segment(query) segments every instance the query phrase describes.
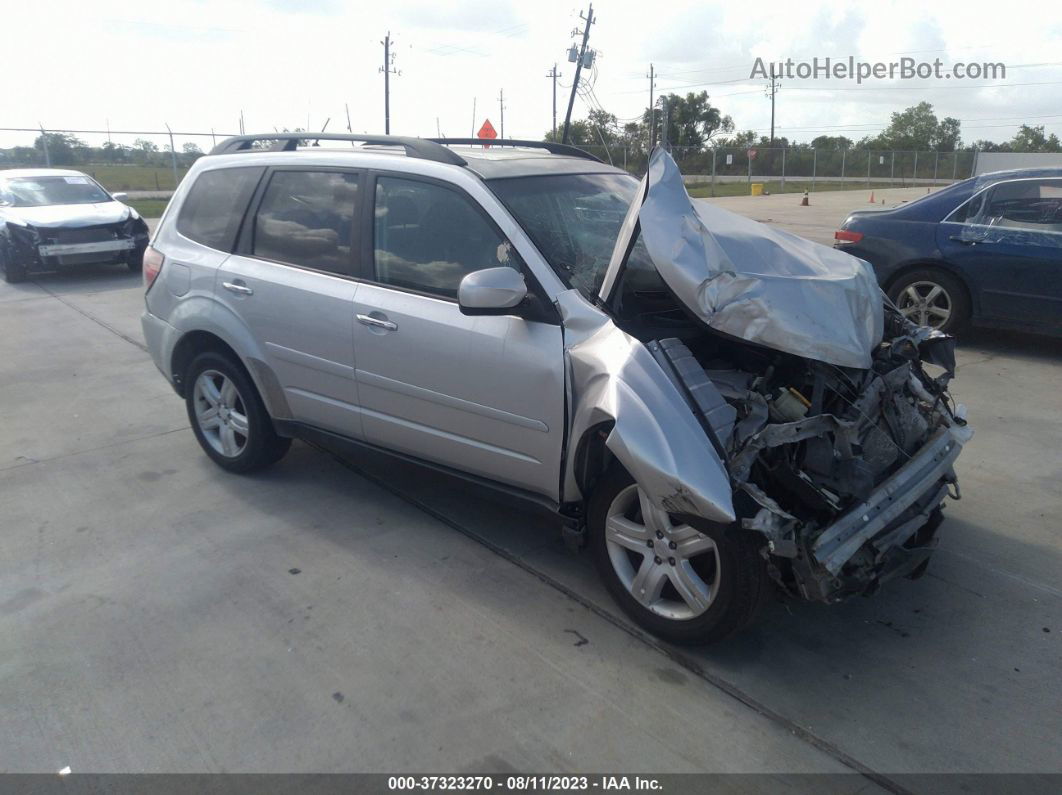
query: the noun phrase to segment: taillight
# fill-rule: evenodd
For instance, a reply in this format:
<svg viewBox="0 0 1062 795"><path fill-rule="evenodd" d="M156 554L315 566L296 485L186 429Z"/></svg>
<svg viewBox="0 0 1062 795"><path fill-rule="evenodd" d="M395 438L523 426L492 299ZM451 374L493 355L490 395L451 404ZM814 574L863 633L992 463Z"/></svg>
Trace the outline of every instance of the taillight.
<svg viewBox="0 0 1062 795"><path fill-rule="evenodd" d="M149 290L157 278L162 268L164 261L164 257L162 253L149 246L146 249L143 256L143 266L142 270L145 290L145 292Z"/></svg>
<svg viewBox="0 0 1062 795"><path fill-rule="evenodd" d="M844 229L835 231L835 240L842 244L855 243L861 241L863 237L862 233Z"/></svg>

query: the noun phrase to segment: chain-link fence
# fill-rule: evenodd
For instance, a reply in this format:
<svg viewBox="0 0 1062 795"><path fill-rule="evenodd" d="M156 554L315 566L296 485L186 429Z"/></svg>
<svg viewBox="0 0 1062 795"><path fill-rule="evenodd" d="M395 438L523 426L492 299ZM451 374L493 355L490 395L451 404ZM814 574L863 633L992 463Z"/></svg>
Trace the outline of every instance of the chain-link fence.
<svg viewBox="0 0 1062 795"><path fill-rule="evenodd" d="M976 150L940 151L910 151L867 149L820 149L804 146L786 147L710 148L673 147L671 151L688 183L706 187L710 195L729 195L748 192L751 183L760 183L768 192L801 192L805 190L842 190L846 189L943 185L972 175L976 157ZM644 150L619 145L608 147L598 145L582 147L602 159L639 176L645 172L647 156Z"/></svg>
<svg viewBox="0 0 1062 795"><path fill-rule="evenodd" d="M767 193L942 185L972 175L977 151L970 149L955 151L903 151L868 149L818 149L806 146L744 148L712 147L705 148L673 147L672 152L688 184L696 186L698 195L733 195L750 193L752 183L762 184ZM0 149L0 168L36 166L72 167L90 174L111 191L171 192L195 159L231 133L197 132L68 130L16 128L0 128L6 139L22 143ZM583 147L601 159L640 177L646 171L648 155L644 147L618 144L608 146L590 145Z"/></svg>
<svg viewBox="0 0 1062 795"><path fill-rule="evenodd" d="M0 146L0 169L26 167L72 168L89 174L111 191L138 192L167 194L172 192L194 161L217 142L227 137L228 133L170 131L166 130L126 131L0 128L0 134L11 146Z"/></svg>

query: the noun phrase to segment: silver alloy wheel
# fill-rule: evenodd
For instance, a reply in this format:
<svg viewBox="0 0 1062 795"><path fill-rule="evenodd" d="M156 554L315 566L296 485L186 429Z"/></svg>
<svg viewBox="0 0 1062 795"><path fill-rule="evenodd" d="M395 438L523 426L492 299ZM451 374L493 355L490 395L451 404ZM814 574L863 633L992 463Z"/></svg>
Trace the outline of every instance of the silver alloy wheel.
<svg viewBox="0 0 1062 795"><path fill-rule="evenodd" d="M947 322L953 311L952 297L942 285L931 281L917 281L907 286L897 298L897 307L905 317L920 325L940 328Z"/></svg>
<svg viewBox="0 0 1062 795"><path fill-rule="evenodd" d="M605 523L605 538L608 555L619 579L638 602L655 614L673 620L688 620L704 614L716 598L720 584L721 564L717 546L711 538L687 524L674 524L669 514L651 504L647 496L635 483L618 493L609 507Z"/></svg>
<svg viewBox="0 0 1062 795"><path fill-rule="evenodd" d="M249 431L246 405L235 384L230 378L216 370L205 370L198 377L194 385L193 398L196 419L203 436L216 452L228 458L235 458L243 452L249 440Z"/></svg>

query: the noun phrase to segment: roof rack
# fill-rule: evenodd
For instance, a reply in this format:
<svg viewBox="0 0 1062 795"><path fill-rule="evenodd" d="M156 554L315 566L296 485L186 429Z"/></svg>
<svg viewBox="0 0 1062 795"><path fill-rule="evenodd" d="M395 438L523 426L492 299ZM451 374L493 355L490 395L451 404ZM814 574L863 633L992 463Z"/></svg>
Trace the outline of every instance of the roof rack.
<svg viewBox="0 0 1062 795"><path fill-rule="evenodd" d="M302 141L315 141L324 140L358 142L370 145L393 146L402 146L409 157L462 166L467 165L466 161L450 149L430 139L383 135L359 135L339 133L309 132L284 132L233 136L217 144L211 151L211 155L251 151L255 142L262 141L275 141L275 145L265 150L257 148L253 151L296 151Z"/></svg>
<svg viewBox="0 0 1062 795"><path fill-rule="evenodd" d="M508 146L544 149L552 154L571 156L590 160L601 163L600 159L592 154L580 148L566 144L543 141L536 141L512 139L447 138L431 138L425 140L444 145Z"/></svg>

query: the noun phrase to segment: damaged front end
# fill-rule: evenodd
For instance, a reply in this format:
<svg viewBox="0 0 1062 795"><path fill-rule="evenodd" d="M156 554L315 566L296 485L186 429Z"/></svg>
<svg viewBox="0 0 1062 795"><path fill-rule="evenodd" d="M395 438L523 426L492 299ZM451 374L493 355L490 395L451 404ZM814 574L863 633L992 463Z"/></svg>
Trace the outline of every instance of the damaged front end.
<svg viewBox="0 0 1062 795"><path fill-rule="evenodd" d="M703 421L707 432L723 451L741 526L765 537L771 575L787 590L810 600L833 601L857 593L869 593L894 576L920 574L934 547L945 496L959 497L953 463L972 432L966 425L963 407L954 407L946 387L954 372L953 338L911 324L889 307L885 314L886 339L875 349L871 368L846 368L713 336L686 344L672 338L648 343L648 347Z"/></svg>
<svg viewBox="0 0 1062 795"><path fill-rule="evenodd" d="M954 338L907 321L883 296L868 265L855 258L689 199L673 159L659 150L624 221L597 300L616 322L609 332L580 317L572 302L562 301L574 408L571 438L579 439L597 421L607 428L606 445L657 508L758 534L771 577L788 591L805 599L829 602L874 591L890 578L921 575L936 544L944 498L960 496L953 465L972 432L947 390L955 371ZM586 465L577 453L569 467L565 493L588 482L576 469ZM659 277L659 287L647 287L650 270ZM679 331L663 334L664 319ZM640 315L625 313L625 306L639 307ZM648 353L659 370L642 361ZM660 380L681 398L676 402Z"/></svg>

